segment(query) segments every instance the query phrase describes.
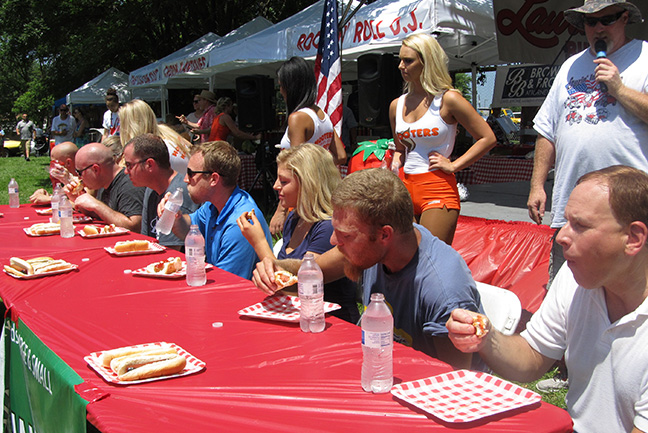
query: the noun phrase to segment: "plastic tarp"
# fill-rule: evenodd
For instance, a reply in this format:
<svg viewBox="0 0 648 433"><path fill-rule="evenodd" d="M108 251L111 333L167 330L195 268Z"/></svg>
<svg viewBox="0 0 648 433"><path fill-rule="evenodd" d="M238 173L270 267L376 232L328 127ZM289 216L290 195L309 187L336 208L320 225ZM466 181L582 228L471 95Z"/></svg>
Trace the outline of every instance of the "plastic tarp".
<svg viewBox="0 0 648 433"><path fill-rule="evenodd" d="M523 222L512 222L460 216L452 246L461 254L471 271L475 280L507 289L515 293L520 299L523 309L532 314L538 309L546 293L546 286L548 279L548 266L554 230L547 226Z"/></svg>
<svg viewBox="0 0 648 433"><path fill-rule="evenodd" d="M78 271L45 278L23 281L1 275L0 295L7 303L12 318L21 320L55 353L84 380L75 389L87 402L87 419L102 432L253 431L273 432L298 431L310 432L351 431L364 432L445 431L449 428L469 429L476 432L571 432L571 420L565 411L544 402L469 423L453 426L397 400L389 394L366 394L360 386L361 352L359 327L328 316L325 332L317 334L302 333L298 324L265 321L241 317L236 311L261 301L264 296L249 282L219 269L208 270L206 287L187 287L184 280L142 278L124 272L179 253L168 250L162 254L119 257L110 256L103 247L113 245L115 241L143 237L132 234L112 238L84 239L78 236L66 240L57 236L29 238L22 231L23 227L46 219L37 216L31 206L22 205L19 210L1 206L0 234L4 241L0 251L0 260L4 263L13 255L28 257L50 255L78 264ZM175 343L207 364L202 372L184 377L128 386L109 384L88 366L82 357L92 352L128 345L160 341ZM410 348L395 343L394 358L395 383L410 381L450 371L449 366Z"/></svg>
<svg viewBox="0 0 648 433"><path fill-rule="evenodd" d="M113 88L117 90L121 102L125 102L129 101L133 98L138 98L152 101L161 100L158 89L139 89L132 92L128 89L128 75L117 69L112 67L73 91L69 93L66 97L67 104L104 104L105 100L106 92L109 88Z"/></svg>
<svg viewBox="0 0 648 433"><path fill-rule="evenodd" d="M357 72L355 59L365 53L388 52L397 53L402 40L414 32L423 32L434 34L449 56L451 70L470 69L472 65L498 64L492 2L488 0L380 0L361 7L344 29L342 41L343 80L355 80ZM323 4L321 0L296 14L256 34L236 42L209 51L209 67L201 70L175 76L170 82L200 78L211 77L213 86L218 88L233 87L237 76L251 74L262 74L274 76L279 63L293 56L298 56L314 59L317 49Z"/></svg>

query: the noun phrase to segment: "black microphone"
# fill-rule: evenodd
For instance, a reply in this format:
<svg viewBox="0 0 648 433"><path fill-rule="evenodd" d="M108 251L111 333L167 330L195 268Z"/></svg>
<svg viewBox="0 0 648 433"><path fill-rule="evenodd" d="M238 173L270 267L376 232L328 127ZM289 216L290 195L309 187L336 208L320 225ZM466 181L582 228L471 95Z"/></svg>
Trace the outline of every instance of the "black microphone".
<svg viewBox="0 0 648 433"><path fill-rule="evenodd" d="M594 50L596 53L596 58L598 59L607 57L607 45L605 41L601 39L600 39L595 42L594 46ZM601 92L607 92L607 88L606 84L602 83L600 83L600 88Z"/></svg>

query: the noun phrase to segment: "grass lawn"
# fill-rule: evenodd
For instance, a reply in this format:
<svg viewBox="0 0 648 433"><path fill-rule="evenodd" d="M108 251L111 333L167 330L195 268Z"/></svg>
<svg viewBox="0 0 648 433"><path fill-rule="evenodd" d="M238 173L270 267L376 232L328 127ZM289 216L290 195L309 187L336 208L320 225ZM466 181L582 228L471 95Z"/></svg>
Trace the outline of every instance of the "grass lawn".
<svg viewBox="0 0 648 433"><path fill-rule="evenodd" d="M12 176L18 182L20 193L20 204L29 203L29 197L37 188L45 188L51 192L52 188L48 173L50 160L48 156L31 157L29 161L25 161L23 157L13 156L12 157L0 158L0 204L8 204L8 185Z"/></svg>
<svg viewBox="0 0 648 433"><path fill-rule="evenodd" d="M52 188L48 173L49 167L49 156L31 157L31 161L27 162L21 157L16 157L0 158L0 204L8 204L8 191L7 186L13 176L19 184L20 192L20 203L29 203L28 197L38 188L46 188L51 194ZM544 401L565 409L564 399L567 391L565 390L554 393L541 394ZM525 384L518 384L537 392L535 385L536 382ZM550 371L540 380L553 377L554 372Z"/></svg>

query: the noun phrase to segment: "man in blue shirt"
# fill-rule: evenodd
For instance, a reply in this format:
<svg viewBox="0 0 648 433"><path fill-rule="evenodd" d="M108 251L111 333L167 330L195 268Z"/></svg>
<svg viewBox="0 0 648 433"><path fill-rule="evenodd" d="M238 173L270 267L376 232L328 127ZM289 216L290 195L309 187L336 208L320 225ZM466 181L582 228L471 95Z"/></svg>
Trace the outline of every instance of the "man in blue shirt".
<svg viewBox="0 0 648 433"><path fill-rule="evenodd" d="M263 214L251 196L237 186L241 165L237 151L227 142L218 141L203 143L193 146L184 181L188 184L189 195L194 203L202 204L198 210L191 214L184 214L174 222L173 232L178 238L185 239L191 224L196 224L205 238L207 262L227 271L247 279L251 278L253 268L258 259L255 251L242 234L236 221L243 213L254 210L257 216ZM269 244L271 245L270 231L264 218L258 218ZM170 194L168 192L157 208L159 214L162 210Z"/></svg>

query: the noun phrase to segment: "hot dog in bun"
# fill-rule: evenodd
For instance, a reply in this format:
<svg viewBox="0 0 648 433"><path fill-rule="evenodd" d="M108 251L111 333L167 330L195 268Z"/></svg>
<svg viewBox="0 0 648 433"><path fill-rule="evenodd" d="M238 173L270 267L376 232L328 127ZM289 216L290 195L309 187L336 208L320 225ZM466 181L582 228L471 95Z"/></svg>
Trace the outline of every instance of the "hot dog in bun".
<svg viewBox="0 0 648 433"><path fill-rule="evenodd" d="M32 235L40 235L53 234L60 233L60 223L36 223L29 227L28 230Z"/></svg>
<svg viewBox="0 0 648 433"><path fill-rule="evenodd" d="M298 281L298 277L284 270L280 270L275 272L274 276L275 278L275 282L280 289L296 284Z"/></svg>
<svg viewBox="0 0 648 433"><path fill-rule="evenodd" d="M150 242L146 240L133 240L131 241L123 241L115 243L114 250L117 252L124 252L141 251L150 250Z"/></svg>
<svg viewBox="0 0 648 433"><path fill-rule="evenodd" d="M36 275L61 270L68 269L74 266L72 264L60 259L54 259L50 257L39 257L27 260L17 257L10 257L10 265L5 265L4 270L9 273L19 277L23 277L31 275Z"/></svg>
<svg viewBox="0 0 648 433"><path fill-rule="evenodd" d="M178 257L171 257L164 261L160 261L150 264L145 268L147 273L166 274L172 274L181 270L182 268L182 260Z"/></svg>
<svg viewBox="0 0 648 433"><path fill-rule="evenodd" d="M480 338L483 338L488 332L486 320L488 319L483 315L479 314L476 314L473 319L473 325L475 328L475 335Z"/></svg>
<svg viewBox="0 0 648 433"><path fill-rule="evenodd" d="M143 347L126 347L106 351L102 353L101 363L104 367L109 368L116 374L120 380L125 381L139 380L162 376L175 374L180 372L186 367L186 361L185 357L178 354L175 348L162 346L158 347L145 346Z"/></svg>

